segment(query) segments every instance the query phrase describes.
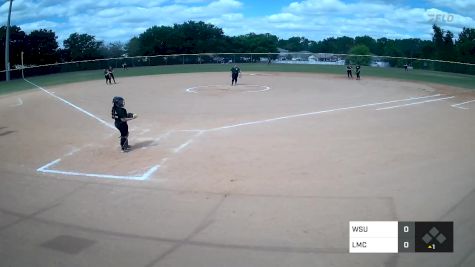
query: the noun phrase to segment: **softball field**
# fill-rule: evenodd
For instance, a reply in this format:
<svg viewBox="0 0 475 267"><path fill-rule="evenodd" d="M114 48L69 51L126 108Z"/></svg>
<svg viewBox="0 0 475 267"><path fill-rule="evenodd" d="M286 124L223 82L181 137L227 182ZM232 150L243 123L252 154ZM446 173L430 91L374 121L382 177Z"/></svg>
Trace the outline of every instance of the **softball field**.
<svg viewBox="0 0 475 267"><path fill-rule="evenodd" d="M229 73L206 73L174 74L121 78L118 71L115 85L106 85L102 80L47 87L37 84L37 89L0 96L0 258L3 266L312 266L475 266L475 92L439 85L365 77L360 81L346 79L344 75L269 72L250 73L245 71L237 86L231 88ZM454 221L455 253L377 254L348 254L348 222L359 221ZM110 117L111 101L114 96L125 97L127 111L139 114L140 118L129 122L131 153L120 153L118 133Z"/></svg>

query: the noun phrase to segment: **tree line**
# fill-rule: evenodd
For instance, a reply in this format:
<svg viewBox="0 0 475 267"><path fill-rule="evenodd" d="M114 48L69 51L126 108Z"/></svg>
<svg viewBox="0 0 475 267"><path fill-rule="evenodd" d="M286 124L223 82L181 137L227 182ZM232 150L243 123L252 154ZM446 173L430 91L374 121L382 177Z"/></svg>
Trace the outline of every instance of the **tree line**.
<svg viewBox="0 0 475 267"><path fill-rule="evenodd" d="M63 41L63 47L60 47L57 41L57 36L53 30L44 29L34 30L28 34L23 31L19 26L12 26L10 29L10 64L12 68L17 65L21 65L21 53L24 53L25 65L40 65L81 60L98 59L112 57L121 57L124 53L124 45L120 42L105 44L101 41L97 40L94 35L75 33L71 34L67 39ZM0 49L3 53L0 53L0 69L5 69L5 55L3 52L5 49L6 27L3 25L0 29Z"/></svg>
<svg viewBox="0 0 475 267"><path fill-rule="evenodd" d="M299 51L306 50L310 52L346 54L370 54L382 56L421 58L440 60L465 62L468 63L475 63L475 29L465 27L455 40L452 31L446 31L436 25L433 25L433 36L432 40L422 40L417 38L401 39L393 39L383 38L375 39L369 36L362 36L353 38L344 36L336 38L332 37L319 41L311 41L304 37L293 37L286 40L279 40L278 47L293 51Z"/></svg>
<svg viewBox="0 0 475 267"><path fill-rule="evenodd" d="M293 37L286 39L280 39L271 33L261 34L252 33L236 36L226 36L222 29L214 25L203 22L188 21L184 23L171 26L152 26L139 35L132 38L126 44L118 42L105 44L94 36L86 33L74 33L64 40L61 48L58 43L56 34L52 30L44 29L35 30L28 34L16 26L12 26L10 32L10 61L12 66L21 64L21 52L25 53L25 65L38 65L83 60L128 56L141 56L177 54L216 53L277 53L279 48L294 52L306 51L317 53L357 54L402 57L422 58L475 63L475 29L465 28L455 37L453 33L433 24L433 40L422 40L417 38L403 39L373 38L369 36L349 37L332 37L319 41L310 40L304 37ZM2 26L0 30L0 49L4 52L6 27ZM4 62L4 53L0 53L0 69L5 69Z"/></svg>

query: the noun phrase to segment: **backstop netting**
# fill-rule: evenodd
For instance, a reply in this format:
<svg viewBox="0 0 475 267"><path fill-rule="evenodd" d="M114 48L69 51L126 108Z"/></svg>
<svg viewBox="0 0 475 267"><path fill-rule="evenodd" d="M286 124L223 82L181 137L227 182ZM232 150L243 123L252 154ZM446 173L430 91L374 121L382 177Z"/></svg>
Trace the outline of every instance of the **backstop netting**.
<svg viewBox="0 0 475 267"><path fill-rule="evenodd" d="M207 64L241 64L245 63L254 64L294 64L327 65L343 66L349 64L367 66L378 68L403 68L406 64L409 70L414 69L439 71L475 75L475 64L447 61L413 58L366 55L336 54L328 53L312 53L287 52L283 53L216 53L194 54L161 55L149 56L127 57L89 60L72 62L59 63L36 66L28 64L28 59L25 58L24 66L19 65L13 66L10 72L11 79L17 79L22 78L22 69L25 77L70 72L90 70L102 70L109 67L117 69L125 66L128 68L154 66L194 64L194 65ZM0 80L5 80L6 70L0 71Z"/></svg>

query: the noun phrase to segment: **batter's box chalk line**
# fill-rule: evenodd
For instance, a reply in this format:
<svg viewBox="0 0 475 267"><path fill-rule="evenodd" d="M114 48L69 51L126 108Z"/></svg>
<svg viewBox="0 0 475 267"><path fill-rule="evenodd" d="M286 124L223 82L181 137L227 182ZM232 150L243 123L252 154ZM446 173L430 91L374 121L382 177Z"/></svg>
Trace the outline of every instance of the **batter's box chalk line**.
<svg viewBox="0 0 475 267"><path fill-rule="evenodd" d="M144 181L149 179L154 173L158 171L161 166L167 162L168 158L163 158L160 163L151 167L141 175L116 175L104 173L93 173L73 171L69 171L54 169L53 167L59 164L63 160L59 158L37 169L38 172L52 174L56 174L70 176L74 176L91 177L107 179L116 179L127 180ZM187 139L172 150L173 153L179 153L192 143L194 138L200 136L204 131L200 130L196 130L172 130L165 133L153 141L153 145L157 145L159 141L169 136L174 133L190 133L193 135ZM79 151L81 149L73 149L73 151L64 156L70 156Z"/></svg>
<svg viewBox="0 0 475 267"><path fill-rule="evenodd" d="M185 89L186 92L191 93L199 93L200 90L208 88L212 88L219 89L223 91L229 91L229 92L233 91L233 87L234 88L245 87L257 88L254 90L249 90L243 91L241 92L248 93L252 93L263 92L271 90L271 86L261 85L253 85L243 84L239 85L239 83L237 86L223 85L204 85L196 86Z"/></svg>
<svg viewBox="0 0 475 267"><path fill-rule="evenodd" d="M23 100L21 98L17 98L17 103L10 105L10 107L18 107L23 105Z"/></svg>
<svg viewBox="0 0 475 267"><path fill-rule="evenodd" d="M469 100L471 101L467 101L465 102L452 105L451 105L452 107L466 110L470 109L466 107L461 107L464 105L475 102L475 100Z"/></svg>
<svg viewBox="0 0 475 267"><path fill-rule="evenodd" d="M74 176L93 177L98 178L115 179L132 180L141 181L148 180L152 174L156 172L160 167L160 165L155 165L150 168L140 176L124 176L118 175L102 174L90 173L78 172L66 171L56 170L52 169L53 166L58 164L62 159L57 159L37 169L38 172L53 174L58 174L63 175ZM165 158L162 162L166 162Z"/></svg>

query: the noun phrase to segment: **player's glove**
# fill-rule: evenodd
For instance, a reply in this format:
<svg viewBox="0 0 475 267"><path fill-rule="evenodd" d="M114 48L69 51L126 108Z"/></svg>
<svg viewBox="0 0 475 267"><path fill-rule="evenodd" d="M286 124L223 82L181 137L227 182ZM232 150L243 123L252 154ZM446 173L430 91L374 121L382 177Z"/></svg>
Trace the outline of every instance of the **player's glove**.
<svg viewBox="0 0 475 267"><path fill-rule="evenodd" d="M128 113L127 116L127 118L131 118L134 119L138 117L138 115L133 113Z"/></svg>

